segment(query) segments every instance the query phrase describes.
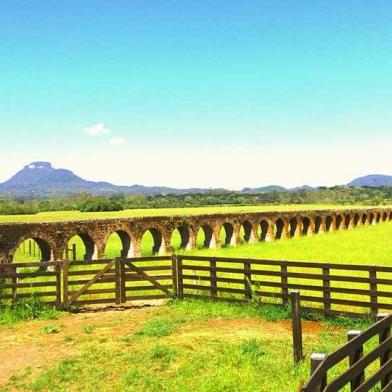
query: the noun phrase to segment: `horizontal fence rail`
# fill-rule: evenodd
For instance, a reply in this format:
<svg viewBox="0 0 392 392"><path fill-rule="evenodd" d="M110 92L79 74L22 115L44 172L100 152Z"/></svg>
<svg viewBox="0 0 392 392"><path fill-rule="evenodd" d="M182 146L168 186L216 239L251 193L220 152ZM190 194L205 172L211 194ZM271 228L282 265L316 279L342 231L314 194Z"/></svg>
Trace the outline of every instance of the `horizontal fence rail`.
<svg viewBox="0 0 392 392"><path fill-rule="evenodd" d="M71 261L32 263L14 263L0 264L0 304L5 304L34 295L46 302L62 306L74 306L98 304L120 304L128 301L171 298L204 298L237 302L256 301L260 303L287 304L290 290L300 290L301 309L328 315L335 314L353 316L374 315L392 310L392 267L309 262L281 261L254 259L174 255L153 257L83 261Z"/></svg>
<svg viewBox="0 0 392 392"><path fill-rule="evenodd" d="M252 299L262 303L287 303L290 290L301 290L301 301L302 309L322 313L326 315L342 315L357 316L367 314L375 316L380 312L392 310L392 267L306 262L282 261L234 258L188 256L176 256L178 272L178 297L193 298L197 297L227 300L232 301L248 301Z"/></svg>

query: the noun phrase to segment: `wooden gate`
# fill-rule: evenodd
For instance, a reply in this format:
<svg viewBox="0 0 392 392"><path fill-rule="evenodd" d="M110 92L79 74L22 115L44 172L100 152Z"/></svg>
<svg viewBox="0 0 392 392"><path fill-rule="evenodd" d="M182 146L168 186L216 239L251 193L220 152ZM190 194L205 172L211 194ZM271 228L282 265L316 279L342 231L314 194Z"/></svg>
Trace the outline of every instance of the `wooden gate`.
<svg viewBox="0 0 392 392"><path fill-rule="evenodd" d="M173 297L172 257L155 257L153 258L117 259L105 260L63 262L63 303L65 307L98 304L122 304L128 301L162 299Z"/></svg>

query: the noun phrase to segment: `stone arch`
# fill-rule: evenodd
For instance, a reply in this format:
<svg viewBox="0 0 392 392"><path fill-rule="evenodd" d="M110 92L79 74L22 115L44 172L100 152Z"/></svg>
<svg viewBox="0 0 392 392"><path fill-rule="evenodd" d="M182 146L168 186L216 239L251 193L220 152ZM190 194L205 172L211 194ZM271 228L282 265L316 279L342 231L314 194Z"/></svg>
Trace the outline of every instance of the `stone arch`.
<svg viewBox="0 0 392 392"><path fill-rule="evenodd" d="M250 220L246 220L242 223L241 227L243 228L243 242L247 243L251 242L252 238L252 224L248 221Z"/></svg>
<svg viewBox="0 0 392 392"><path fill-rule="evenodd" d="M322 228L322 220L320 216L316 216L315 220L314 231L316 234L319 233Z"/></svg>
<svg viewBox="0 0 392 392"><path fill-rule="evenodd" d="M175 229L171 235L171 241L170 245L171 245L173 249L189 249L192 247L191 240L191 234L190 229L188 225L180 225ZM177 230L179 238L179 242L176 247L173 240L173 238L176 231Z"/></svg>
<svg viewBox="0 0 392 392"><path fill-rule="evenodd" d="M202 224L204 225L201 225L197 232L197 245L202 247L203 248L212 248L216 246L215 241L213 235L213 230L211 226L207 224ZM202 244L199 243L202 241Z"/></svg>
<svg viewBox="0 0 392 392"><path fill-rule="evenodd" d="M289 237L291 238L296 236L298 225L298 219L296 217L292 217L289 222Z"/></svg>
<svg viewBox="0 0 392 392"><path fill-rule="evenodd" d="M164 240L162 231L156 227L151 227L147 229L142 233L140 244L141 242L141 248L142 254L148 255L152 254L152 255L160 253L164 253L166 249L165 248ZM150 249L148 249L148 245L152 245ZM147 243L151 240L150 244Z"/></svg>
<svg viewBox="0 0 392 392"><path fill-rule="evenodd" d="M337 230L341 229L342 225L343 219L341 215L337 215L336 218L335 224L336 230Z"/></svg>
<svg viewBox="0 0 392 392"><path fill-rule="evenodd" d="M260 229L260 239L261 241L265 241L269 240L269 237L270 225L268 221L263 219L260 223L259 225Z"/></svg>
<svg viewBox="0 0 392 392"><path fill-rule="evenodd" d="M125 230L119 229L120 230L116 230L109 235L105 242L105 256L108 257L111 255L114 257L131 257L133 256L132 247L131 237L129 233ZM113 236L118 236L119 241L121 245L120 252L119 254L115 254L114 255L115 251L110 251L108 248L110 245L111 238L113 238Z"/></svg>
<svg viewBox="0 0 392 392"><path fill-rule="evenodd" d="M310 227L311 223L310 218L308 217L302 217L302 235L307 235L309 232Z"/></svg>
<svg viewBox="0 0 392 392"><path fill-rule="evenodd" d="M40 253L40 262L48 262L54 260L54 252L55 248L53 244L49 241L39 236L31 235L33 236L25 236L19 239L16 245L9 253L9 260L10 262L14 261L15 255L18 249L25 241L32 240L36 243L39 249ZM19 260L22 261L24 260Z"/></svg>
<svg viewBox="0 0 392 392"><path fill-rule="evenodd" d="M326 218L326 231L329 232L333 229L333 219L332 217L328 215Z"/></svg>
<svg viewBox="0 0 392 392"><path fill-rule="evenodd" d="M282 218L278 218L275 222L275 239L277 240L281 239L283 235L284 225L284 221Z"/></svg>
<svg viewBox="0 0 392 392"><path fill-rule="evenodd" d="M221 239L222 237L222 230L223 228L225 235L224 233L223 245L226 246L233 245L234 235L234 226L229 222L225 222L221 227L219 233Z"/></svg>
<svg viewBox="0 0 392 392"><path fill-rule="evenodd" d="M98 254L97 245L94 240L92 236L89 233L85 232L76 232L76 233L69 236L65 243L65 248L63 254L66 259L69 259L68 255L69 243L72 239L79 237L84 247L84 253L82 256L82 260L87 260L85 261L93 260L98 258Z"/></svg>

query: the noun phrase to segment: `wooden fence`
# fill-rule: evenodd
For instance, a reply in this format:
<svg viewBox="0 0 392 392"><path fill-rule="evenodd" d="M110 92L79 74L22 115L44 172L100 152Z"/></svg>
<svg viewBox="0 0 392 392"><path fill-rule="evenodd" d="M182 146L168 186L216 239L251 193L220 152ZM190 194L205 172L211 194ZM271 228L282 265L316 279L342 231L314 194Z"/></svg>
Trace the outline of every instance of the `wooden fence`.
<svg viewBox="0 0 392 392"><path fill-rule="evenodd" d="M360 392L375 391L387 392L392 390L392 339L391 335L392 315L387 315L383 314L378 317L378 322L365 331L348 331L348 342L336 351L328 355L318 354L312 354L311 359L311 363L312 375L308 382L302 387L302 392L336 392L348 387L350 391ZM377 337L377 343L371 342ZM328 376L332 373L332 377Z"/></svg>
<svg viewBox="0 0 392 392"><path fill-rule="evenodd" d="M20 263L0 264L0 303L8 302L34 294L44 301L63 306L76 306L98 304L119 304L137 300L161 299L174 297L183 298L205 298L238 302L254 300L263 303L287 304L290 290L301 290L301 308L306 311L320 312L326 315L336 314L354 316L371 314L375 317L378 313L392 310L392 267L304 262L174 255L169 256L141 258L82 261L70 261L43 263Z"/></svg>

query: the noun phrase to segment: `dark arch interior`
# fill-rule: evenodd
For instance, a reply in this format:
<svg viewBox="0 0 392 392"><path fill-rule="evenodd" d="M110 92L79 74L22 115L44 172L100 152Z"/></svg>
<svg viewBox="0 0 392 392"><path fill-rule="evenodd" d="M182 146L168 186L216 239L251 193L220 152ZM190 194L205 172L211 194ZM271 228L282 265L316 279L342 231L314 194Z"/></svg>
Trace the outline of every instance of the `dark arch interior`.
<svg viewBox="0 0 392 392"><path fill-rule="evenodd" d="M252 225L248 220L244 221L242 225L243 231L243 242L247 243L250 241L252 229Z"/></svg>
<svg viewBox="0 0 392 392"><path fill-rule="evenodd" d="M171 237L171 244L170 244L173 250L186 249L189 243L190 239L190 232L189 227L185 225L181 225L174 230Z"/></svg>
<svg viewBox="0 0 392 392"><path fill-rule="evenodd" d="M365 225L367 221L367 214L363 214L362 217L362 224Z"/></svg>
<svg viewBox="0 0 392 392"><path fill-rule="evenodd" d="M210 248L212 239L212 235L213 233L212 228L208 225L202 225L199 229L197 233L197 238L196 240L198 249L199 248Z"/></svg>
<svg viewBox="0 0 392 392"><path fill-rule="evenodd" d="M321 217L319 216L317 216L315 220L315 233L319 233L321 227L322 221Z"/></svg>
<svg viewBox="0 0 392 392"><path fill-rule="evenodd" d="M337 215L336 218L336 230L339 230L341 226L343 219L341 215Z"/></svg>
<svg viewBox="0 0 392 392"><path fill-rule="evenodd" d="M281 239L282 237L283 230L284 226L284 221L280 218L276 220L275 225L275 239Z"/></svg>
<svg viewBox="0 0 392 392"><path fill-rule="evenodd" d="M106 257L110 258L119 257L126 257L128 256L131 244L131 239L128 233L122 230L118 230L111 234L111 235L108 239L105 246L105 253Z"/></svg>
<svg viewBox="0 0 392 392"><path fill-rule="evenodd" d="M30 261L36 261L45 262L51 260L52 252L51 248L48 242L40 238L36 237L32 237L25 240L20 243L12 256L12 260L17 262Z"/></svg>
<svg viewBox="0 0 392 392"><path fill-rule="evenodd" d="M359 214L355 214L354 217L354 226L357 226L359 222L360 219Z"/></svg>
<svg viewBox="0 0 392 392"><path fill-rule="evenodd" d="M333 220L331 216L327 216L326 221L326 231L328 232L330 231L332 226Z"/></svg>
<svg viewBox="0 0 392 392"><path fill-rule="evenodd" d="M349 228L351 220L351 217L348 213L347 215L346 213L345 218L344 224L346 229Z"/></svg>
<svg viewBox="0 0 392 392"><path fill-rule="evenodd" d="M298 221L296 217L292 217L294 218L291 218L289 224L290 228L289 233L290 237L294 237L297 229L298 223Z"/></svg>
<svg viewBox="0 0 392 392"><path fill-rule="evenodd" d="M372 224L374 221L375 216L374 215L372 212L369 217L369 224Z"/></svg>
<svg viewBox="0 0 392 392"><path fill-rule="evenodd" d="M376 222L379 223L381 219L381 215L379 212L376 217Z"/></svg>
<svg viewBox="0 0 392 392"><path fill-rule="evenodd" d="M310 219L306 217L302 218L302 235L307 235L309 230L310 224Z"/></svg>
<svg viewBox="0 0 392 392"><path fill-rule="evenodd" d="M141 239L140 248L141 246L141 254L146 257L149 256L159 253L163 240L163 238L161 232L156 228L149 228L149 229L145 231Z"/></svg>
<svg viewBox="0 0 392 392"><path fill-rule="evenodd" d="M220 238L224 246L227 246L231 244L232 236L233 238L234 229L233 225L231 223L227 222L223 224L220 231Z"/></svg>
<svg viewBox="0 0 392 392"><path fill-rule="evenodd" d="M261 241L265 241L267 237L269 228L269 224L268 221L264 220L263 219L260 223L260 239Z"/></svg>
<svg viewBox="0 0 392 392"><path fill-rule="evenodd" d="M385 222L387 220L388 216L387 212L384 212L383 215L382 220Z"/></svg>

